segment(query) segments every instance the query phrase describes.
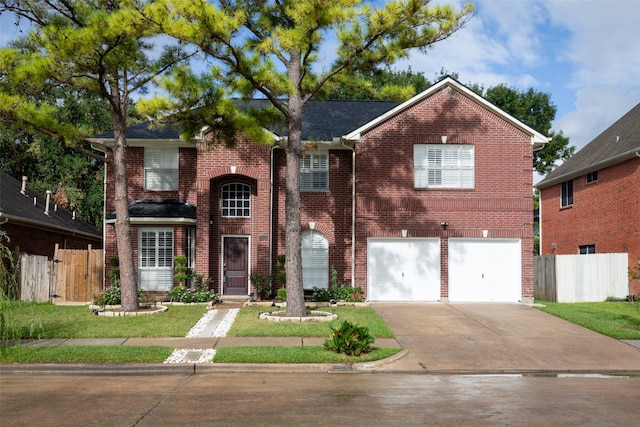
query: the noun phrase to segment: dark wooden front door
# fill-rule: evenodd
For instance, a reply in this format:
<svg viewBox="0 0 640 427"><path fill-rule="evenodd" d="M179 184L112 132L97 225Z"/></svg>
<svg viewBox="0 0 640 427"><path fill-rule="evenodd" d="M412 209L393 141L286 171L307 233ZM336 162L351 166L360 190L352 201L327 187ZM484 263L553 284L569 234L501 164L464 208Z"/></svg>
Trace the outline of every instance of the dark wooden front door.
<svg viewBox="0 0 640 427"><path fill-rule="evenodd" d="M223 242L223 251L224 255L223 260L223 294L228 295L248 295L248 237L224 237Z"/></svg>

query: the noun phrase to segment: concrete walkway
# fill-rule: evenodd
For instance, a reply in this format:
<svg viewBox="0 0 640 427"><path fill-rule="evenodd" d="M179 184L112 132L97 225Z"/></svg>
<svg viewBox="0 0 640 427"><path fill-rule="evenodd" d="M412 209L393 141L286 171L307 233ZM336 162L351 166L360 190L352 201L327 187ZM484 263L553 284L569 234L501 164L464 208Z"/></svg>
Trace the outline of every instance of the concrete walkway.
<svg viewBox="0 0 640 427"><path fill-rule="evenodd" d="M371 307L382 317L394 333L395 339L377 339L374 346L402 348L402 352L386 360L349 366L352 370L387 372L458 373L561 373L565 372L624 373L640 375L640 340L618 341L522 304L461 303L457 304L429 303L372 303ZM320 346L325 338L279 337L227 337L224 324L229 322L229 313L234 309L217 309L209 312L191 337L175 338L58 339L20 341L22 346L89 345L155 345L175 348L174 358L167 363L197 364L199 369L229 369L229 366L209 363L215 349L225 346ZM275 369L274 365L243 366L247 369ZM300 370L300 366L284 365L276 369ZM345 368L333 365L316 367L323 370Z"/></svg>

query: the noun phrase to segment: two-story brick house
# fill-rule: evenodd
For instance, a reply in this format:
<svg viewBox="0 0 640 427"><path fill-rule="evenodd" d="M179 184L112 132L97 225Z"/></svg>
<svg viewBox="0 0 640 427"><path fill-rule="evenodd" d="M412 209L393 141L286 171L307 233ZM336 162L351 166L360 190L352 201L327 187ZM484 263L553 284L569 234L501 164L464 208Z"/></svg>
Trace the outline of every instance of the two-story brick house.
<svg viewBox="0 0 640 427"><path fill-rule="evenodd" d="M312 101L306 106L303 121L303 139L309 143L300 163L303 279L305 288L328 287L330 268L335 268L340 282L360 286L371 301L531 301L533 296L532 199L532 152L547 143L547 138L507 114L449 77L404 103L360 101ZM254 292L248 275L273 272L277 255L284 253L284 153L279 148L258 146L240 138L234 150L204 143L205 137L184 143L171 128L159 133L140 126L128 128L128 164L134 249L141 289L165 291L172 287L172 256L184 253L195 272L211 278L222 295L246 295ZM112 216L106 216L106 258L116 254ZM106 211L113 212L113 192L107 185ZM287 138L273 130L276 138Z"/></svg>
<svg viewBox="0 0 640 427"><path fill-rule="evenodd" d="M637 265L640 257L640 105L638 104L535 186L540 190L541 221L541 251L542 255L555 254L627 253L629 266ZM634 281L630 290L630 294L640 294L640 283Z"/></svg>

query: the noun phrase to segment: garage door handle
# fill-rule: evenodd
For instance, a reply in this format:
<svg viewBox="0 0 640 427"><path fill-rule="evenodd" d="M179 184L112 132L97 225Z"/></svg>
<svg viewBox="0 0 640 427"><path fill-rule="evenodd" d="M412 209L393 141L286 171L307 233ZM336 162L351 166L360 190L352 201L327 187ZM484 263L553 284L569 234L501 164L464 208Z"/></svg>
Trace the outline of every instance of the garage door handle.
<svg viewBox="0 0 640 427"><path fill-rule="evenodd" d="M404 272L402 272L402 276L404 279Z"/></svg>
<svg viewBox="0 0 640 427"><path fill-rule="evenodd" d="M484 273L482 273L482 279L484 279Z"/></svg>

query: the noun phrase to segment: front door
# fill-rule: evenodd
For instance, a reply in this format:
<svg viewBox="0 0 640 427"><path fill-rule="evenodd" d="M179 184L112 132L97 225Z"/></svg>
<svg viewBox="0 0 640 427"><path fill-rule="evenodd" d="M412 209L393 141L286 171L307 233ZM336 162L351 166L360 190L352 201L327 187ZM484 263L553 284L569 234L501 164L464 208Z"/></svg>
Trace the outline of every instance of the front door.
<svg viewBox="0 0 640 427"><path fill-rule="evenodd" d="M248 237L223 237L223 295L248 295Z"/></svg>

